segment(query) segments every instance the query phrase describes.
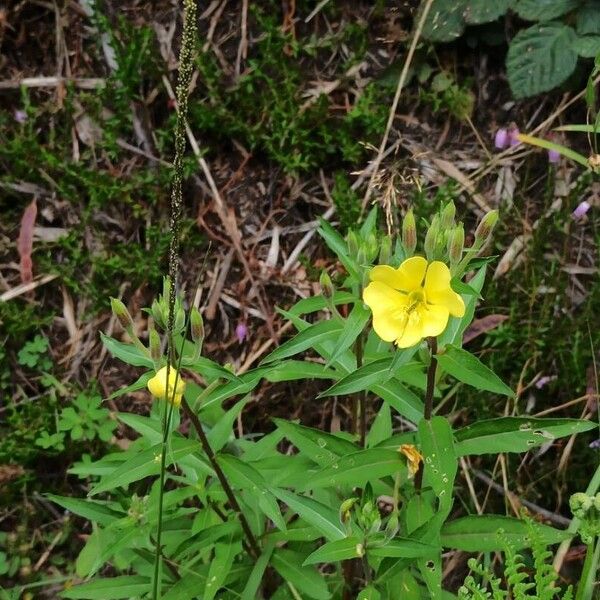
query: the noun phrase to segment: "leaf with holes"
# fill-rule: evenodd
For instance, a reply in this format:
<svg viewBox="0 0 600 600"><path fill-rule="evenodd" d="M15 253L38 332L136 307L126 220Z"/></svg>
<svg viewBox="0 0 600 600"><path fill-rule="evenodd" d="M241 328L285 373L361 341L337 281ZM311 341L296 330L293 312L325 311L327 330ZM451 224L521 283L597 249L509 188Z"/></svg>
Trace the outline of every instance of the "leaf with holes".
<svg viewBox="0 0 600 600"><path fill-rule="evenodd" d="M513 39L510 45L506 61L508 79L513 93L517 99L536 95L550 90L562 84L573 72L577 63L577 54L573 47L576 34L572 28L557 22L549 22L537 24L527 29L520 31Z"/></svg>

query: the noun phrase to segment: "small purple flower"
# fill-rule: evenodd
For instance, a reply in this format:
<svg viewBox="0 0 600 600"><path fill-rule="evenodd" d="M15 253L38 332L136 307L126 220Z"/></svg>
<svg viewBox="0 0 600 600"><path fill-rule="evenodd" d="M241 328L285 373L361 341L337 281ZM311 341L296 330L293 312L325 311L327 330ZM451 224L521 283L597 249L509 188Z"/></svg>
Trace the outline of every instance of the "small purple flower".
<svg viewBox="0 0 600 600"><path fill-rule="evenodd" d="M542 376L535 382L535 386L537 389L541 389L546 385L552 381L556 379L556 376Z"/></svg>
<svg viewBox="0 0 600 600"><path fill-rule="evenodd" d="M501 150L506 148L508 146L509 140L508 136L508 132L505 128L501 128L497 130L495 135L494 142L496 148Z"/></svg>
<svg viewBox="0 0 600 600"><path fill-rule="evenodd" d="M600 449L600 439L596 439L589 444L589 447L593 449Z"/></svg>
<svg viewBox="0 0 600 600"><path fill-rule="evenodd" d="M509 143L510 146L513 147L521 143L518 137L520 133L519 129L515 126L514 126L509 129L508 133Z"/></svg>
<svg viewBox="0 0 600 600"><path fill-rule="evenodd" d="M235 332L236 338L237 336L238 343L242 344L247 335L248 331L247 326L243 323L240 322L236 327Z"/></svg>
<svg viewBox="0 0 600 600"><path fill-rule="evenodd" d="M572 213L572 217L577 220L578 220L584 217L591 207L590 203L586 201L582 201L576 208Z"/></svg>
<svg viewBox="0 0 600 600"><path fill-rule="evenodd" d="M17 122L22 124L26 122L28 118L26 112L22 110L15 110L14 113L14 118Z"/></svg>
<svg viewBox="0 0 600 600"><path fill-rule="evenodd" d="M557 151L553 149L549 149L548 152L548 158L549 162L555 164L559 162L560 158L560 153Z"/></svg>

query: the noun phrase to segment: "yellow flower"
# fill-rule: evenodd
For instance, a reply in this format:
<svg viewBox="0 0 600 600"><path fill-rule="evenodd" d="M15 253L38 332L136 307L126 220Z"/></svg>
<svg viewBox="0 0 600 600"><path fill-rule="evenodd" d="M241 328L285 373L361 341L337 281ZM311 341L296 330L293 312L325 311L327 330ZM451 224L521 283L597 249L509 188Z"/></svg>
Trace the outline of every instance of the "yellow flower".
<svg viewBox="0 0 600 600"><path fill-rule="evenodd" d="M168 376L169 378L167 386L167 367L165 366L158 371L155 376L148 381L147 388L154 397L167 400L173 402L174 406L179 407L185 388L185 383L182 378L178 374L175 368L170 367Z"/></svg>
<svg viewBox="0 0 600 600"><path fill-rule="evenodd" d="M415 256L406 260L396 269L387 265L375 266L370 273L371 283L364 289L363 300L370 307L373 314L373 328L382 340L390 342L394 341L399 348L407 348L413 346L426 337L432 337L440 335L446 327L450 315L460 317L464 315L465 307L461 296L452 290L450 283L451 275L447 266L439 261L428 262L424 257Z"/></svg>
<svg viewBox="0 0 600 600"><path fill-rule="evenodd" d="M412 477L418 472L420 464L423 460L423 456L419 452L414 445L408 444L402 444L398 450L407 458L407 464L409 473L409 477Z"/></svg>

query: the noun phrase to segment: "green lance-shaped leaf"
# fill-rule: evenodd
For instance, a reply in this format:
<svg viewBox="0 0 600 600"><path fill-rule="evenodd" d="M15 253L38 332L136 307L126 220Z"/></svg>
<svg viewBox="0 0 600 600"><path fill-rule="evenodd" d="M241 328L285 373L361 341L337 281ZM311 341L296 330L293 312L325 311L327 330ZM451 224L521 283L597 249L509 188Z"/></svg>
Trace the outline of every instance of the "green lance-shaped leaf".
<svg viewBox="0 0 600 600"><path fill-rule="evenodd" d="M66 509L72 513L105 527L109 525L116 520L123 517L124 513L113 508L113 504L97 502L75 498L65 497L52 494L45 494L48 499Z"/></svg>
<svg viewBox="0 0 600 600"><path fill-rule="evenodd" d="M369 556L399 558L417 558L431 555L440 549L434 546L418 541L420 540L398 537L396 537L386 544L372 548L368 547L367 552Z"/></svg>
<svg viewBox="0 0 600 600"><path fill-rule="evenodd" d="M346 537L346 533L340 522L337 510L333 510L329 507L309 497L301 496L285 490L277 489L273 489L274 494L302 519L320 531L324 537L331 541L342 539Z"/></svg>
<svg viewBox="0 0 600 600"><path fill-rule="evenodd" d="M502 382L498 376L481 362L477 357L465 350L454 346L447 346L445 352L437 355L438 363L442 369L460 381L478 389L484 390L505 395L510 397L514 397L512 390Z"/></svg>
<svg viewBox="0 0 600 600"><path fill-rule="evenodd" d="M313 379L332 379L336 380L340 378L341 374L337 371L322 364L314 362L297 360L285 360L277 364L270 365L264 376L265 379L270 382L276 382Z"/></svg>
<svg viewBox="0 0 600 600"><path fill-rule="evenodd" d="M450 512L453 501L453 486L457 471L458 464L454 448L453 432L449 422L443 417L437 416L428 421L424 419L420 422L418 427L421 449L424 459L424 470L423 483L424 487L431 487L438 498L438 511L444 514L445 519Z"/></svg>
<svg viewBox="0 0 600 600"><path fill-rule="evenodd" d="M320 226L319 227L318 232L324 240L329 248L333 251L351 276L357 281L359 281L359 273L358 266L354 260L354 259L349 256L346 242L338 232L326 221L322 219L319 219Z"/></svg>
<svg viewBox="0 0 600 600"><path fill-rule="evenodd" d="M577 63L577 53L573 47L576 34L572 28L559 22L543 22L518 32L511 42L506 60L507 73L510 86L517 99L536 95L550 90L562 84L573 72Z"/></svg>
<svg viewBox="0 0 600 600"><path fill-rule="evenodd" d="M472 515L444 523L441 533L441 542L444 547L461 550L468 552L489 552L502 549L504 545L504 540L508 540L516 550L531 546L531 540L528 535L528 524L521 520L510 517L495 515ZM538 523L532 524L542 541L548 545L555 544L572 537L571 533ZM502 531L502 538L497 534Z"/></svg>
<svg viewBox="0 0 600 600"><path fill-rule="evenodd" d="M345 351L349 349L361 333L370 319L371 313L361 302L357 302L354 306L348 317L345 321L343 328L336 342L335 347L328 362L328 366L336 361Z"/></svg>
<svg viewBox="0 0 600 600"><path fill-rule="evenodd" d="M222 543L216 543L215 548L214 557L210 565L209 570L204 589L203 600L213 600L219 590L223 585L231 569L235 557L241 550L241 541L237 539L236 543L231 536L230 538Z"/></svg>
<svg viewBox="0 0 600 600"><path fill-rule="evenodd" d="M339 485L345 485L362 486L369 481L400 473L406 478L406 467L398 452L381 448L371 448L344 456L330 465L312 475L305 485L303 489L313 489L319 487L327 487Z"/></svg>
<svg viewBox="0 0 600 600"><path fill-rule="evenodd" d="M292 584L300 593L316 600L328 600L331 596L326 582L322 574L317 571L313 566L301 566L304 560L304 555L291 550L278 549L273 553L271 561L274 568L284 580Z"/></svg>
<svg viewBox="0 0 600 600"><path fill-rule="evenodd" d="M141 389L145 389L148 381L154 376L154 372L148 372L143 374L132 384L128 386L123 387L110 394L107 399L112 399Z"/></svg>
<svg viewBox="0 0 600 600"><path fill-rule="evenodd" d="M150 578L137 575L135 576L121 576L109 578L99 578L74 587L61 593L61 597L71 599L100 600L116 600L142 596L150 591Z"/></svg>
<svg viewBox="0 0 600 600"><path fill-rule="evenodd" d="M125 363L134 366L143 366L153 368L154 366L152 359L149 355L142 352L142 350L131 344L124 343L107 336L101 332L100 334L102 342L112 356L119 359Z"/></svg>
<svg viewBox="0 0 600 600"><path fill-rule="evenodd" d="M310 554L305 560L303 565L308 565L320 563L326 563L339 562L345 560L356 558L360 558L364 553L364 549L360 540L358 537L349 537L343 539L325 543L325 544Z"/></svg>
<svg viewBox="0 0 600 600"><path fill-rule="evenodd" d="M307 314L319 311L329 307L330 303L336 305L351 304L362 301L353 294L345 291L335 291L331 299L326 298L322 295L313 296L299 300L293 307L289 309L289 313L296 316Z"/></svg>
<svg viewBox="0 0 600 600"><path fill-rule="evenodd" d="M297 334L291 339L285 342L265 358L261 363L264 364L290 357L298 353L306 350L328 339L335 339L336 335L342 330L343 324L339 321L332 319L333 320L322 321L310 326Z"/></svg>
<svg viewBox="0 0 600 600"><path fill-rule="evenodd" d="M503 452L525 452L535 447L561 437L565 437L592 429L598 426L590 421L571 419L559 419L524 417L503 417L494 419L479 421L455 432L457 454L465 455L497 454Z"/></svg>

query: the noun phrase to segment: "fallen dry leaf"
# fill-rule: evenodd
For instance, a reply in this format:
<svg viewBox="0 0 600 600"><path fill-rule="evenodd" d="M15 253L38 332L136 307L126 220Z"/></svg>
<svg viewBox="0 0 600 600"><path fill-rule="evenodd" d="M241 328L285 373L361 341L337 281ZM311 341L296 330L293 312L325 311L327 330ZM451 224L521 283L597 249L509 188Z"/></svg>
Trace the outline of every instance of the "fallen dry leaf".
<svg viewBox="0 0 600 600"><path fill-rule="evenodd" d="M508 315L495 314L488 315L479 319L475 319L465 331L463 339L463 345L471 341L478 336L491 330L494 329L508 319Z"/></svg>
<svg viewBox="0 0 600 600"><path fill-rule="evenodd" d="M31 252L32 254L34 226L37 214L37 206L35 198L27 207L24 212L22 217L17 245L18 252L20 257L20 271L22 284L31 282L33 278Z"/></svg>

